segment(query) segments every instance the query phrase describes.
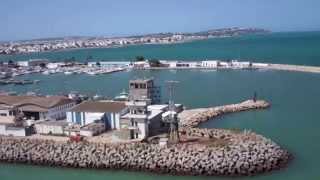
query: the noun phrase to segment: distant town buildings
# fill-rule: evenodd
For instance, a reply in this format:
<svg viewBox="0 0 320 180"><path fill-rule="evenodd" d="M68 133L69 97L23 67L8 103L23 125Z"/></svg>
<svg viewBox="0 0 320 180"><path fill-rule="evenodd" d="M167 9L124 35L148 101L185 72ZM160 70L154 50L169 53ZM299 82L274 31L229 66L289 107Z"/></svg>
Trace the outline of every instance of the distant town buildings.
<svg viewBox="0 0 320 180"><path fill-rule="evenodd" d="M200 32L192 33L164 33L145 35L140 36L122 37L115 38L99 37L87 37L75 38L71 37L67 38L53 39L33 40L27 41L21 41L5 43L0 44L0 54L15 54L26 53L39 52L61 50L65 49L78 48L101 48L131 45L140 44L160 44L177 43L187 41L203 39L211 38L216 37L224 37L235 36L244 34L259 33L263 33L267 32L266 30L254 28L229 28L212 30Z"/></svg>

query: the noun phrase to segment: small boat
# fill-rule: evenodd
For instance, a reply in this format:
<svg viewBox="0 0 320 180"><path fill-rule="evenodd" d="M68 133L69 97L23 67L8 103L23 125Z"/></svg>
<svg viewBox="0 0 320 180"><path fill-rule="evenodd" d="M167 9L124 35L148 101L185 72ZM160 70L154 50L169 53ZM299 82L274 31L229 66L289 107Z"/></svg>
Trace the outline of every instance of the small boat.
<svg viewBox="0 0 320 180"><path fill-rule="evenodd" d="M74 74L74 72L68 71L64 72L65 75L69 75Z"/></svg>
<svg viewBox="0 0 320 180"><path fill-rule="evenodd" d="M92 71L88 72L87 73L87 74L92 75L97 75L97 73Z"/></svg>
<svg viewBox="0 0 320 180"><path fill-rule="evenodd" d="M97 94L93 96L93 100L98 100L102 98L102 96L101 96Z"/></svg>
<svg viewBox="0 0 320 180"><path fill-rule="evenodd" d="M50 71L46 71L42 72L42 74L47 75L51 74Z"/></svg>
<svg viewBox="0 0 320 180"><path fill-rule="evenodd" d="M114 100L117 101L127 101L129 98L129 94L124 90L117 96L115 96Z"/></svg>

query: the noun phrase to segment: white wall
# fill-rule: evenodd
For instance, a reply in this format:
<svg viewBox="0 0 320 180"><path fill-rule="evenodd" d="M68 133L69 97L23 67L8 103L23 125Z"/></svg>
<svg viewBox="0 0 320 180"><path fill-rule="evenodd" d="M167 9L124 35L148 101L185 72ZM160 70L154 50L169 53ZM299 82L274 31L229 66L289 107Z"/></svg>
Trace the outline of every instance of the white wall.
<svg viewBox="0 0 320 180"><path fill-rule="evenodd" d="M138 135L139 140L140 139L143 139L147 136L148 132L147 131L148 127L147 129L147 124L145 123L138 123L138 127L141 133L141 134Z"/></svg>
<svg viewBox="0 0 320 180"><path fill-rule="evenodd" d="M64 130L63 126L54 126L42 124L37 124L35 125L36 131L39 134L49 134L51 132L53 134L58 135L62 135L64 134Z"/></svg>
<svg viewBox="0 0 320 180"><path fill-rule="evenodd" d="M0 114L6 114L6 116L9 116L9 110L0 110Z"/></svg>
<svg viewBox="0 0 320 180"><path fill-rule="evenodd" d="M6 135L6 125L2 124L0 124L0 135Z"/></svg>
<svg viewBox="0 0 320 180"><path fill-rule="evenodd" d="M67 122L72 123L72 112L68 111L67 113L66 111L66 116Z"/></svg>
<svg viewBox="0 0 320 180"><path fill-rule="evenodd" d="M6 129L6 135L9 136L9 135L12 136L10 135L15 136L26 136L26 133L24 128L20 128L22 129L9 130L11 129Z"/></svg>
<svg viewBox="0 0 320 180"><path fill-rule="evenodd" d="M201 66L203 67L212 68L216 68L218 64L218 62L216 61L202 61Z"/></svg>
<svg viewBox="0 0 320 180"><path fill-rule="evenodd" d="M95 120L99 120L103 117L104 113L99 113L85 112L85 124L89 124L94 122ZM83 121L83 116L82 119Z"/></svg>
<svg viewBox="0 0 320 180"><path fill-rule="evenodd" d="M27 61L19 61L18 60L17 65L27 67L29 64L29 62Z"/></svg>
<svg viewBox="0 0 320 180"><path fill-rule="evenodd" d="M92 137L93 136L93 132L91 131L80 130L80 135L83 136L88 137Z"/></svg>
<svg viewBox="0 0 320 180"><path fill-rule="evenodd" d="M171 68L175 68L177 63L178 62L169 62L169 67Z"/></svg>
<svg viewBox="0 0 320 180"><path fill-rule="evenodd" d="M75 104L74 102L67 104L66 104L59 106L49 109L47 116L47 118L54 120L57 120L66 118L66 112L72 108L72 107L76 105Z"/></svg>

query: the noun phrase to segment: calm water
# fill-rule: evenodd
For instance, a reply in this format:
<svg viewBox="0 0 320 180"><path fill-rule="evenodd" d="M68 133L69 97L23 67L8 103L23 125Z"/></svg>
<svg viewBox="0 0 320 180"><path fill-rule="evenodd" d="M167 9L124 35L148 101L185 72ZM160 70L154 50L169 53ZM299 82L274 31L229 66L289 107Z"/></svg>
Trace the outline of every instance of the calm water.
<svg viewBox="0 0 320 180"><path fill-rule="evenodd" d="M216 71L184 70L176 71L163 70L159 71L131 71L99 76L78 75L68 75L58 74L49 76L39 75L30 75L22 78L43 80L37 85L17 86L0 86L4 90L12 90L23 92L34 90L44 94L53 94L75 90L85 93L100 94L112 97L127 87L128 80L137 77L154 77L159 84L164 85L165 80L176 80L180 81L176 91L175 102L184 103L188 108L211 106L238 102L251 97L256 90L259 97L268 100L273 104L269 110L247 112L229 115L201 124L201 127L208 127L231 128L250 129L272 139L293 153L295 158L287 169L259 176L238 178L236 179L269 180L267 179L283 180L318 179L320 175L318 163L320 158L317 154L320 150L320 145L317 141L320 137L318 130L320 126L320 112L318 108L320 104L320 74L271 71L243 71L239 70L229 71ZM98 170L83 170L52 168L23 165L16 165L0 164L0 180L16 180L24 178L31 179L93 179L137 179L141 180L166 179L184 180L207 179L235 179L233 178L211 177L185 177L161 176L147 173ZM288 51L287 55L283 54L284 58L278 56L274 57L290 62L291 56L299 62L317 64L317 58L312 58L310 55L319 56L316 51L307 56L307 49L301 54L295 51ZM297 42L302 34L289 35ZM282 40L279 44L273 44L282 50ZM162 90L165 102L166 89L164 86ZM72 53L70 51L56 53L58 57L63 53ZM261 42L257 42L257 49L261 48ZM300 61L295 55L305 57ZM199 56L198 52L203 50L194 49L195 53ZM260 41L265 41L266 36L262 36ZM105 52L101 48L91 51L98 51ZM277 62L274 58L269 58L270 61ZM320 47L314 44L314 50ZM155 46L159 48L166 48L166 46ZM170 52L161 56L170 56ZM260 53L261 59L267 59L268 57L263 57ZM177 46L183 49L183 44ZM196 44L206 42L192 42ZM128 48L141 48L137 46ZM279 54L279 49L274 54ZM221 47L222 51L228 51ZM74 51L75 55L80 51ZM314 39L319 38L316 34ZM120 49L113 49L119 52ZM311 37L309 43L313 41ZM230 47L234 47L231 42ZM301 46L297 44L291 46ZM182 54L177 51L177 55ZM293 59L292 63L297 63ZM250 39L254 37L245 37Z"/></svg>

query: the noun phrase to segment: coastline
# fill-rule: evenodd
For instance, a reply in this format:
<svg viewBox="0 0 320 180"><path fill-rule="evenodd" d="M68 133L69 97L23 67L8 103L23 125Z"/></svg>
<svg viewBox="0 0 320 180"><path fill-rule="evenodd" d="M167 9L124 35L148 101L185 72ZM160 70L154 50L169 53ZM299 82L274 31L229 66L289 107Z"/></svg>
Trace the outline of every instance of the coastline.
<svg viewBox="0 0 320 180"><path fill-rule="evenodd" d="M82 168L117 169L139 171L144 171L177 175L200 175L243 176L254 175L279 169L286 167L291 157L289 153L271 140L250 131L243 131L243 132L221 129L202 129L196 128L200 121L197 123L191 120L186 120L191 122L192 126L184 126L179 130L182 139L180 143L168 146L161 146L157 144L140 142L123 144L115 144L79 142L59 142L48 140L8 137L0 137L0 160L4 162L15 163L22 163L39 165ZM251 101L247 101L239 104L227 105L214 108L215 112L221 112L221 114L256 109L262 109L267 108L269 104L262 101L257 101L258 103ZM196 112L194 117L198 117Z"/></svg>
<svg viewBox="0 0 320 180"><path fill-rule="evenodd" d="M316 73L320 73L320 66L308 66L302 65L286 64L282 64L262 63L258 63L252 62L252 67L244 68L221 67L214 68L202 67L178 67L174 68L162 67L157 67L143 68L146 70L162 70L166 69L179 70L196 69L205 70L224 70L228 69L233 70L244 70L242 69L249 70L269 70L288 71L297 72ZM186 62L187 64L187 61L183 61L181 62Z"/></svg>

